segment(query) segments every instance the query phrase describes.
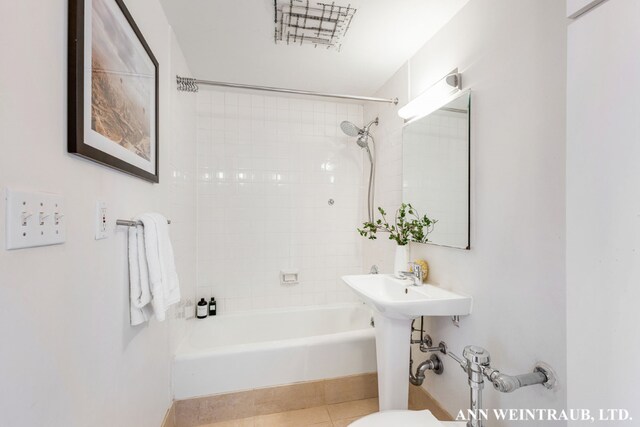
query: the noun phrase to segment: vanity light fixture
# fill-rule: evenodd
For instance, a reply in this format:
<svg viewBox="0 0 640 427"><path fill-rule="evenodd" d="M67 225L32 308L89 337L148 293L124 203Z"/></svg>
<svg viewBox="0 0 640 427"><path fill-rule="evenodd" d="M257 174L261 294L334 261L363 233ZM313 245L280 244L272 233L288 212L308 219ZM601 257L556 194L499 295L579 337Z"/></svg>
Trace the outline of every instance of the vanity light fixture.
<svg viewBox="0 0 640 427"><path fill-rule="evenodd" d="M420 117L426 116L440 107L456 96L461 90L461 75L456 69L438 81L419 95L414 99L398 110L398 115L406 120L411 120Z"/></svg>

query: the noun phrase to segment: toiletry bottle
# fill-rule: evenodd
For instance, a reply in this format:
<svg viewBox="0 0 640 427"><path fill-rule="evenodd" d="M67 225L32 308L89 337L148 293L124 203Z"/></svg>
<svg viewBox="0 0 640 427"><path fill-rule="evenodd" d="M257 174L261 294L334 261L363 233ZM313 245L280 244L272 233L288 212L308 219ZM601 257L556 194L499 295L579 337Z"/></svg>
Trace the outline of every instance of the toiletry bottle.
<svg viewBox="0 0 640 427"><path fill-rule="evenodd" d="M215 316L216 314L216 302L214 297L212 297L210 302L209 303L209 316Z"/></svg>
<svg viewBox="0 0 640 427"><path fill-rule="evenodd" d="M208 315L208 305L204 298L201 298L197 305L196 313L196 317L199 319L203 319L207 317Z"/></svg>

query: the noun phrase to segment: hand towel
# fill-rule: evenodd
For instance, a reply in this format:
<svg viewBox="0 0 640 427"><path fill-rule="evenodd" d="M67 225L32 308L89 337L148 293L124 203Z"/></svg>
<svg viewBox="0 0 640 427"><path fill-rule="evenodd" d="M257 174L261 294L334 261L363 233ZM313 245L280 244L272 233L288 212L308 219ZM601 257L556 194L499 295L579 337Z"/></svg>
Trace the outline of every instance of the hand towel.
<svg viewBox="0 0 640 427"><path fill-rule="evenodd" d="M128 228L128 250L129 266L130 288L130 321L131 325L138 325L148 321L151 312L147 306L151 299L151 294L149 286L148 269L144 245L144 233L142 225Z"/></svg>
<svg viewBox="0 0 640 427"><path fill-rule="evenodd" d="M170 239L167 219L162 215L155 213L141 214L139 218L143 225L144 237L144 245L148 269L149 287L152 297L151 302L156 317L159 321L163 321L169 306L180 301L179 282L175 266L174 255Z"/></svg>

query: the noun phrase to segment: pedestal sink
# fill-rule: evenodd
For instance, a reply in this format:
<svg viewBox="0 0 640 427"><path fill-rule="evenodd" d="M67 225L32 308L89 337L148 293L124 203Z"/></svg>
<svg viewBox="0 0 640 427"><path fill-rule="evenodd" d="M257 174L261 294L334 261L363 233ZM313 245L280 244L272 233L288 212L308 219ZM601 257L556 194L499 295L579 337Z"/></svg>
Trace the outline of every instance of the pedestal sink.
<svg viewBox="0 0 640 427"><path fill-rule="evenodd" d="M408 403L408 386L411 326L412 320L424 316L450 316L471 314L472 298L429 284L414 286L411 280L398 279L391 275L380 274L342 276L342 279L360 298L364 302L373 309L376 329L376 344L380 411L407 409Z"/></svg>

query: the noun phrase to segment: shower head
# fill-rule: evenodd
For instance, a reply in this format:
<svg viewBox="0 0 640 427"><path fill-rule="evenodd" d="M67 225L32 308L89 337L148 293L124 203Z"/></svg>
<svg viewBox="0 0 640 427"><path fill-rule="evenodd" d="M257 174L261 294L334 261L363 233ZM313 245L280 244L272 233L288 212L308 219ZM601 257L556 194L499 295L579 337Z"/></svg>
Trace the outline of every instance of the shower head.
<svg viewBox="0 0 640 427"><path fill-rule="evenodd" d="M364 134L359 135L356 141L359 147L360 146L362 148L368 148L368 142L369 136L370 135L362 133Z"/></svg>
<svg viewBox="0 0 640 427"><path fill-rule="evenodd" d="M363 132L363 130L359 128L355 125L352 123L348 121L342 121L340 125L342 131L347 135L353 137L357 136Z"/></svg>
<svg viewBox="0 0 640 427"><path fill-rule="evenodd" d="M343 132L347 135L353 137L357 137L356 143L361 147L369 151L369 146L368 142L370 137L369 128L374 124L378 125L378 119L377 117L366 125L362 129L353 124L352 122L346 121L341 122L340 126Z"/></svg>

